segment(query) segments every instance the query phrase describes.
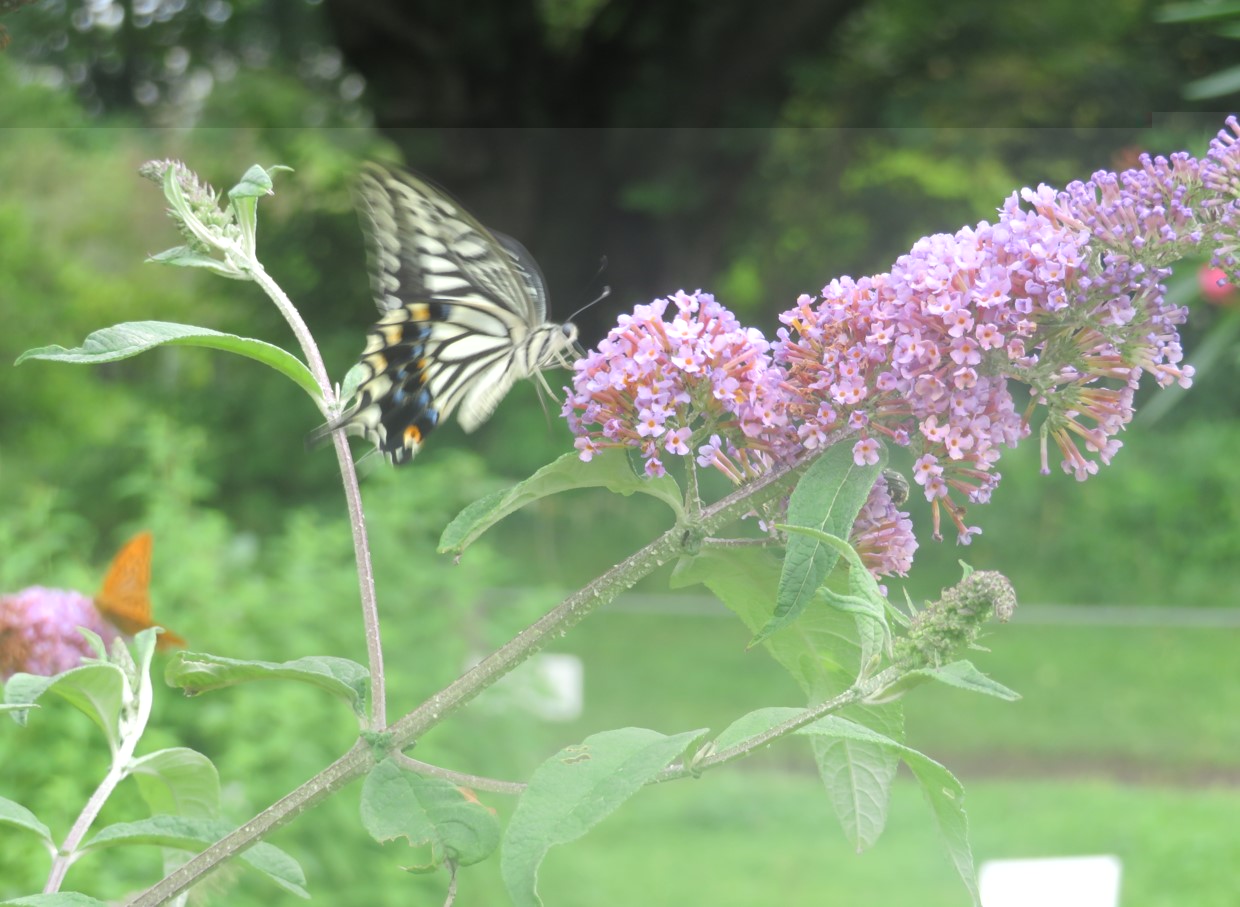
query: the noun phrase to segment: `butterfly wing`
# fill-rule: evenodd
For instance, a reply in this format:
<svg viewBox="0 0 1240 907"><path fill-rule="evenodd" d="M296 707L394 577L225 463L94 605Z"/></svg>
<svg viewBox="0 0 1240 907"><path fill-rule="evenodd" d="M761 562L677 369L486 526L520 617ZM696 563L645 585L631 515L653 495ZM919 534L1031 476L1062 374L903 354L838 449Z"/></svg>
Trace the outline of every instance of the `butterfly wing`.
<svg viewBox="0 0 1240 907"><path fill-rule="evenodd" d="M150 532L143 531L131 539L122 547L113 560L105 577L101 590L95 599L96 606L103 616L123 633L130 635L154 626L148 592L149 587L152 538ZM157 648L184 647L185 639L165 629L158 637Z"/></svg>
<svg viewBox="0 0 1240 907"><path fill-rule="evenodd" d="M381 318L371 329L360 363L366 373L352 407L314 434L312 440L340 428L367 438L397 465L409 461L419 449L426 435L455 411L464 430L472 431L486 420L515 381L565 358L576 336L573 326L546 324L546 282L532 257L517 240L489 231L446 194L417 177L371 164L365 167L358 184L358 206L367 243L372 287Z"/></svg>

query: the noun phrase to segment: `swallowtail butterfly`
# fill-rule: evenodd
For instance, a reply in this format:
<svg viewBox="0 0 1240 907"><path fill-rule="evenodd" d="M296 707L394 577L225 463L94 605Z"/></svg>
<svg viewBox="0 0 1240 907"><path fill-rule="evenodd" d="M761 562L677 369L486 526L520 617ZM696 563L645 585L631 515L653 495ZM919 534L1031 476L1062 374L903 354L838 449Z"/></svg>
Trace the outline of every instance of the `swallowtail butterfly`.
<svg viewBox="0 0 1240 907"><path fill-rule="evenodd" d="M310 435L313 443L339 428L370 441L395 465L406 463L418 452L426 436L455 410L461 427L469 433L484 422L518 379L536 377L546 386L541 370L558 365L569 368L577 337L575 325L548 322L546 284L537 263L518 241L483 226L449 196L414 175L368 163L358 180L357 203L366 239L373 294L381 316L371 329L359 364L365 374L350 405L342 414Z"/></svg>

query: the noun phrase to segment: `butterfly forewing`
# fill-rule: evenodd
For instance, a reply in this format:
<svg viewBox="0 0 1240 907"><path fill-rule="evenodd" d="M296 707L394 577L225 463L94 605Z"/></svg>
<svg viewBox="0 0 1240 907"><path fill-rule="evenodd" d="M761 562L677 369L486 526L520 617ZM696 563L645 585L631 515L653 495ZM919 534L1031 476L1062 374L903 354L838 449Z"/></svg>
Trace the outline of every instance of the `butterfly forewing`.
<svg viewBox="0 0 1240 907"><path fill-rule="evenodd" d="M358 183L358 207L367 243L372 289L382 318L372 327L360 362L367 374L350 409L311 436L319 438L340 427L367 438L396 464L410 460L439 421L455 412L462 427L470 432L487 419L516 380L538 374L543 368L566 363L576 337L575 327L545 322L547 303L544 278L532 257L517 240L489 231L447 195L414 175L367 164Z"/></svg>
<svg viewBox="0 0 1240 907"><path fill-rule="evenodd" d="M141 532L126 543L116 555L105 577L101 590L95 598L95 605L103 616L122 632L131 635L154 625L152 617L148 589L149 588L152 539L150 532ZM185 641L176 634L165 629L159 636L157 645L160 649L185 645Z"/></svg>

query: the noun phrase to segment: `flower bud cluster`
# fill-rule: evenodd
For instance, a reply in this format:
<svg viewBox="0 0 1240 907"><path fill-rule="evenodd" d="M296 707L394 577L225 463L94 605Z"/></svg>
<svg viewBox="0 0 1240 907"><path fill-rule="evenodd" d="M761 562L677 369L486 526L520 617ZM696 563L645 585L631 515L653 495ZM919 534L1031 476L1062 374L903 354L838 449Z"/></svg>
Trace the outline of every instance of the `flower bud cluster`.
<svg viewBox="0 0 1240 907"><path fill-rule="evenodd" d="M162 187L169 173L176 184L170 197L173 202L171 213L180 231L194 251L204 253L216 248L221 240L235 242L241 235L232 207L228 204L221 209L218 192L200 178L183 163L173 160L157 160L144 163L139 169L138 174Z"/></svg>
<svg viewBox="0 0 1240 907"><path fill-rule="evenodd" d="M1011 619L1016 607L1015 592L1006 577L994 571L978 571L969 574L955 586L944 591L941 598L928 604L912 617L906 634L894 643L894 660L910 667L937 667L954 659L959 651L973 644L985 623L992 615L1002 623Z"/></svg>

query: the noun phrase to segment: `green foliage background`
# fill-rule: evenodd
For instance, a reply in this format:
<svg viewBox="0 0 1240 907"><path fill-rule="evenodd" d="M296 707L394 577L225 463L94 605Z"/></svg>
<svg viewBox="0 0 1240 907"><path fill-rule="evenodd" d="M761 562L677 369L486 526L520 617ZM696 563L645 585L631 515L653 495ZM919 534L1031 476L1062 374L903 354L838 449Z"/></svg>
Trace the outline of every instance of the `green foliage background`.
<svg viewBox="0 0 1240 907"><path fill-rule="evenodd" d="M145 317L192 323L291 345L284 323L254 287L143 264L143 258L177 242L157 188L136 178L141 161L171 155L225 188L252 162L293 166L260 207L260 250L268 269L304 312L338 378L355 358L372 312L347 186L357 159L393 150L346 105L323 101L317 86L275 68L219 87L202 122L286 122L287 112L322 104L329 129L223 128L165 131L132 109L101 120L63 90L41 86L0 56L0 123L27 124L0 132L0 591L38 584L93 591L118 544L141 527L153 530L155 614L204 651L277 661L322 652L365 660L348 529L330 452L302 450L317 415L302 393L253 363L197 350L166 349L97 369L11 361L24 349L55 342L72 347L96 327ZM746 183L725 256L711 263L716 295L770 335L788 302L840 274L883 270L920 235L985 219L1017 186L1084 178L1095 168L1128 165L1133 149L1200 151L1222 120L1161 119L1154 129L1103 129L1107 97L1175 79L1139 4L1120 4L1081 30L1090 40L1062 41L1081 5L1039 6L1039 23L953 11L940 22L956 46L978 47L991 28L1017 43L1037 24L1054 56L1040 69L984 53L930 60L936 79L913 78L928 41L920 5L888 3L857 17L851 53L803 73L759 168ZM926 512L914 510L923 547L907 590L920 599L958 577L957 557L1010 575L1023 602L1233 607L1240 576L1237 362L1233 352L1219 359L1161 421L1133 425L1114 464L1083 485L1058 472L1039 476L1036 441L1005 455L996 499L969 516L986 530L968 551L930 541ZM463 505L551 460L571 444L554 410L544 418L532 387L519 387L476 437L445 426L408 470L373 469L364 482L384 628L393 714L413 706L574 588L644 543L667 519L658 504L594 494L549 500L517 516L455 566L433 554L440 529ZM1226 678L1234 633L1094 633L1022 628L994 637L990 672L1029 696L1017 707L928 694L908 708L914 743L937 755L1011 775L1034 757L1065 768L1131 759L1158 778L1237 777ZM521 779L555 747L628 722L672 733L795 696L790 684L756 653L743 654L744 629L721 621L620 613L586 624L563 647L586 658L588 713L572 725L546 725L484 700L418 745L418 758L484 774ZM353 716L308 690L243 688L190 700L160 697L150 748L181 743L207 753L222 771L228 817L241 821L325 765L354 739ZM395 845L385 854L362 833L348 792L275 837L305 864L313 890L369 903L439 903L439 880L407 880L391 867L415 861ZM62 833L106 764L101 744L77 715L46 708L25 731L0 731L2 785ZM158 873L157 855L125 854L74 868L69 880L116 898ZM669 853L738 817L707 796L635 834L667 833ZM789 747L734 784L761 789L756 814L769 815L808 760ZM1069 129L914 128L1019 94L1024 123ZM0 897L38 888L46 860L16 836L0 850ZM1197 298L1193 264L1184 263L1172 291L1194 311L1184 339L1189 354L1229 319ZM266 884L228 869L210 884L227 904L272 903ZM784 840L791 864L851 865L830 830L813 829L809 853ZM979 855L1009 832L993 803L1021 802L1019 794L982 788ZM883 129L839 130L856 111L835 97L840 83L857 86L855 104L881 94ZM632 205L676 210L684 182L634 179ZM1207 38L1178 32L1189 71L1217 58ZM1063 811L1083 814L1107 793L1060 790ZM1104 806L1156 824L1164 805L1135 800ZM553 856L547 874L572 893L586 877ZM111 804L104 821L138 817L136 797ZM897 809L890 860L903 861L905 829ZM492 903L493 876L462 903ZM645 872L613 860L614 882ZM1151 664L1179 666L1161 679Z"/></svg>

